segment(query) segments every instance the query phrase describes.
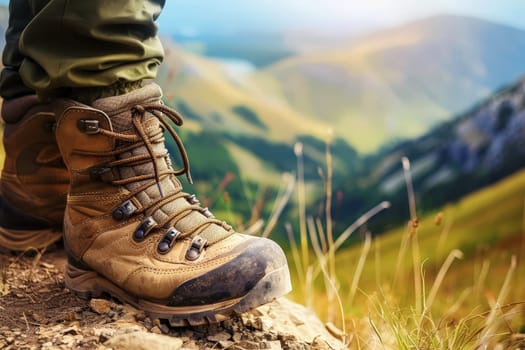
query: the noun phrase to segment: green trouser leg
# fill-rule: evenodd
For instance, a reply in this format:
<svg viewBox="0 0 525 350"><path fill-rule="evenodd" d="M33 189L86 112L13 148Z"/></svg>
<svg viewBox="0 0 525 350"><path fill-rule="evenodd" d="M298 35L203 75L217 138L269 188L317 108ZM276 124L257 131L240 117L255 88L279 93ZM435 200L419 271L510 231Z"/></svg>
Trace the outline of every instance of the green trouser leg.
<svg viewBox="0 0 525 350"><path fill-rule="evenodd" d="M25 95L33 94L35 91L27 87L22 81L19 73L19 69L24 57L21 53L18 46L20 36L23 30L31 20L32 16L28 1L11 1L9 5L9 23L5 34L6 40L2 58L4 66L0 74L0 94L4 99L9 99Z"/></svg>
<svg viewBox="0 0 525 350"><path fill-rule="evenodd" d="M6 45L3 55L4 70L0 76L0 95L5 98L11 98L36 91L42 97L64 96L87 100L114 94L124 93L126 89L133 88L143 79L154 78L163 57L163 49L157 34L156 20L164 4L165 0L10 0L10 21L6 36Z"/></svg>

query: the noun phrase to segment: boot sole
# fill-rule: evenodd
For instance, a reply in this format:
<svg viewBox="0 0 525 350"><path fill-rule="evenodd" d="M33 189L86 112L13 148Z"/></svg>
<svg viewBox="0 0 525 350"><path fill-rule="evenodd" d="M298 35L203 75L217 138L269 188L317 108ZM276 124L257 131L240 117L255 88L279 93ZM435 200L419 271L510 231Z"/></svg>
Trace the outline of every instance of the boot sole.
<svg viewBox="0 0 525 350"><path fill-rule="evenodd" d="M172 327L196 326L216 323L228 319L234 314L239 314L272 301L288 293L292 289L288 266L286 265L264 276L247 294L242 297L217 303L195 306L173 307L155 303L132 296L94 271L86 270L68 264L65 279L66 286L75 294L83 298L88 299L108 294L143 311L152 319L167 320Z"/></svg>
<svg viewBox="0 0 525 350"><path fill-rule="evenodd" d="M63 232L49 229L41 230L23 230L7 229L0 226L0 247L10 251L22 251L37 250L45 248L58 241L62 238L62 233Z"/></svg>

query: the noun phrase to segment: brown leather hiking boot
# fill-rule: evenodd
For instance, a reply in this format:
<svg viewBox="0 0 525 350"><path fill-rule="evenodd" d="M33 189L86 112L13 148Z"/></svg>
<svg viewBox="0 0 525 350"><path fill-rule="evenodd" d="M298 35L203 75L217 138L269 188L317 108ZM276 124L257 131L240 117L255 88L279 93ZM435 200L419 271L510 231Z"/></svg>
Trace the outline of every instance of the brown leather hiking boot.
<svg viewBox="0 0 525 350"><path fill-rule="evenodd" d="M53 128L55 117L48 105L39 103L36 96L30 95L2 102L2 117L5 122L3 140L6 155L0 185L0 247L15 251L23 251L44 248L61 238L63 217L69 183L69 174L63 162L56 143Z"/></svg>
<svg viewBox="0 0 525 350"><path fill-rule="evenodd" d="M154 318L167 319L172 326L194 325L220 321L235 312L242 312L270 301L288 292L291 287L286 259L280 247L272 241L236 233L228 224L215 218L207 208L200 207L196 197L184 192L176 176L185 173L189 177L189 165L183 145L167 119L182 125L181 116L161 104L161 91L157 85L151 84L125 95L101 99L94 102L92 107L68 101L62 101L57 113L58 118L56 132L58 145L71 175L71 185L64 219L64 239L69 258L65 284L77 294L87 297L108 293L141 309ZM180 170L174 170L164 143L163 130L169 131L181 152L184 165Z"/></svg>

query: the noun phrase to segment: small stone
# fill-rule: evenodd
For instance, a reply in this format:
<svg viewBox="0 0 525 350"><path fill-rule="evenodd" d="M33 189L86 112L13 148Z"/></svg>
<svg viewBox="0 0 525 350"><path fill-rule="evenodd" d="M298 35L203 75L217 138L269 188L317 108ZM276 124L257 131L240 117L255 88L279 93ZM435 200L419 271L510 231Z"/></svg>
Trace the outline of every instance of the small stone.
<svg viewBox="0 0 525 350"><path fill-rule="evenodd" d="M263 318L261 319L262 323L262 327L265 332L269 332L273 327L273 323L270 319L266 318Z"/></svg>
<svg viewBox="0 0 525 350"><path fill-rule="evenodd" d="M157 334L162 334L162 332L159 328L158 326L153 326L150 330L150 332Z"/></svg>
<svg viewBox="0 0 525 350"><path fill-rule="evenodd" d="M93 329L93 335L97 337L98 337L100 343L101 342L102 343L114 336L115 330L114 330L110 328L97 328Z"/></svg>
<svg viewBox="0 0 525 350"><path fill-rule="evenodd" d="M309 347L306 343L298 341L286 341L285 343L284 341L284 346L286 349L293 350L306 350L310 349L310 345Z"/></svg>
<svg viewBox="0 0 525 350"><path fill-rule="evenodd" d="M165 324L160 324L158 327L164 335L165 334L169 334L170 330L170 328Z"/></svg>
<svg viewBox="0 0 525 350"><path fill-rule="evenodd" d="M73 343L75 343L76 339L74 336L68 335L64 335L60 340L62 344L64 344L69 348L73 348Z"/></svg>
<svg viewBox="0 0 525 350"><path fill-rule="evenodd" d="M261 345L261 349L276 350L282 350L281 343L280 341L266 341L268 342L263 342Z"/></svg>
<svg viewBox="0 0 525 350"><path fill-rule="evenodd" d="M188 350L202 350L202 346L199 346L195 341L191 340L192 341L185 342L181 348L181 349Z"/></svg>
<svg viewBox="0 0 525 350"><path fill-rule="evenodd" d="M147 328L145 329L151 330L153 326L152 320L148 317L147 317L143 320L144 326Z"/></svg>
<svg viewBox="0 0 525 350"><path fill-rule="evenodd" d="M229 340L233 337L232 336L229 332L224 331L216 334L209 335L206 339L210 341L219 342Z"/></svg>
<svg viewBox="0 0 525 350"><path fill-rule="evenodd" d="M220 346L224 349L230 348L234 342L229 340L223 340L218 342Z"/></svg>
<svg viewBox="0 0 525 350"><path fill-rule="evenodd" d="M135 320L140 322L141 321L145 321L146 317L146 315L144 311L140 311L136 313L135 314Z"/></svg>
<svg viewBox="0 0 525 350"><path fill-rule="evenodd" d="M295 335L283 333L278 335L279 340L283 342L290 341L295 341L296 339Z"/></svg>
<svg viewBox="0 0 525 350"><path fill-rule="evenodd" d="M279 340L278 333L273 330L270 330L265 332L265 339L269 341L277 341Z"/></svg>
<svg viewBox="0 0 525 350"><path fill-rule="evenodd" d="M65 335L69 334L72 335L77 335L78 333L78 329L76 327L72 326L67 328L66 328L60 332Z"/></svg>
<svg viewBox="0 0 525 350"><path fill-rule="evenodd" d="M182 348L183 344L180 339L162 335L140 331L126 334L121 334L114 337L105 342L103 345L111 348L114 350L178 350Z"/></svg>
<svg viewBox="0 0 525 350"><path fill-rule="evenodd" d="M251 326L251 320L252 318L250 314L246 313L245 313L241 315L241 321L244 326Z"/></svg>
<svg viewBox="0 0 525 350"><path fill-rule="evenodd" d="M261 318L259 316L251 321L251 327L256 330L264 330L264 325Z"/></svg>
<svg viewBox="0 0 525 350"><path fill-rule="evenodd" d="M332 350L332 348L322 337L318 336L312 342L311 346L312 350Z"/></svg>
<svg viewBox="0 0 525 350"><path fill-rule="evenodd" d="M243 336L242 333L241 333L238 332L234 333L232 337L235 342L237 342L241 341Z"/></svg>
<svg viewBox="0 0 525 350"><path fill-rule="evenodd" d="M80 349L91 349L104 350L108 348L104 346L99 344L99 342L98 338L97 338L93 336L89 337L86 337L80 340L76 346L75 348Z"/></svg>
<svg viewBox="0 0 525 350"><path fill-rule="evenodd" d="M260 349L260 347L258 343L257 342L249 341L241 341L236 343L233 345L247 350L256 349Z"/></svg>
<svg viewBox="0 0 525 350"><path fill-rule="evenodd" d="M91 309L98 314L103 315L108 313L112 309L113 303L107 300L103 299L91 299L89 304Z"/></svg>
<svg viewBox="0 0 525 350"><path fill-rule="evenodd" d="M258 308L255 308L248 312L251 314L257 317L263 316L264 315L262 311Z"/></svg>
<svg viewBox="0 0 525 350"><path fill-rule="evenodd" d="M68 311L63 315L63 319L66 321L72 321L77 320L76 313L77 312L72 311ZM36 321L35 315L34 313L33 317Z"/></svg>
<svg viewBox="0 0 525 350"><path fill-rule="evenodd" d="M31 316L35 321L40 323L42 321L45 319L42 315L36 312L33 312L31 315Z"/></svg>

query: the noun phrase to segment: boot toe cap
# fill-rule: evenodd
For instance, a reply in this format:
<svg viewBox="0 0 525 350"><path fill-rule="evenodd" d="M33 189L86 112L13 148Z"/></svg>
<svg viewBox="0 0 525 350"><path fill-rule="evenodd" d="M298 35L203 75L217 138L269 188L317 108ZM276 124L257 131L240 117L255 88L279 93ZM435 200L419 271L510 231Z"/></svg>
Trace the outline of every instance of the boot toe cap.
<svg viewBox="0 0 525 350"><path fill-rule="evenodd" d="M286 258L281 248L273 241L263 238L251 238L245 242L244 247L236 257L217 267L185 282L174 290L169 300L169 306L189 306L210 304L242 297L248 293L266 276L279 269L287 269ZM265 287L272 289L271 285Z"/></svg>

